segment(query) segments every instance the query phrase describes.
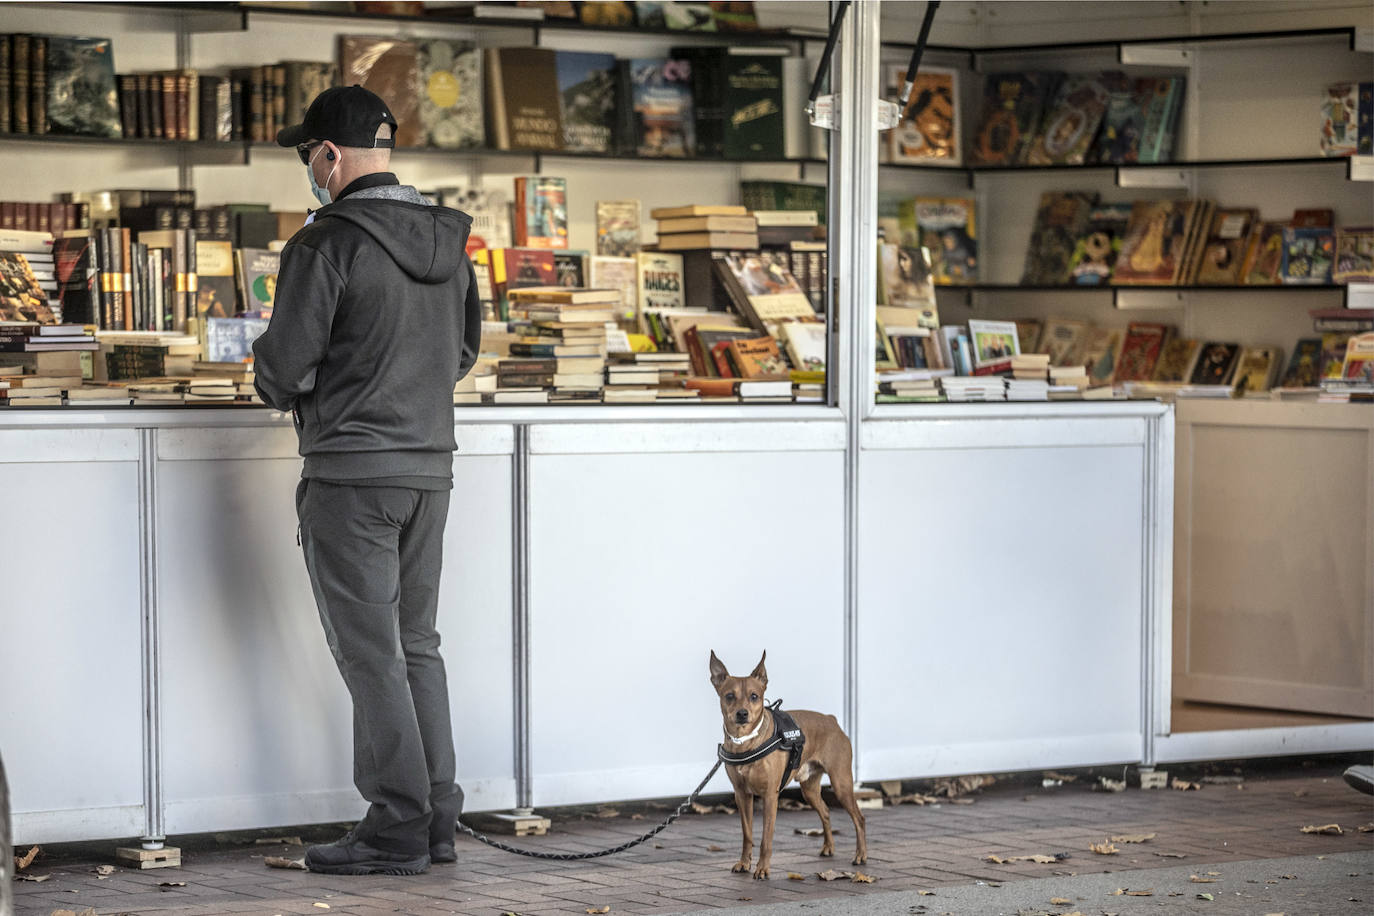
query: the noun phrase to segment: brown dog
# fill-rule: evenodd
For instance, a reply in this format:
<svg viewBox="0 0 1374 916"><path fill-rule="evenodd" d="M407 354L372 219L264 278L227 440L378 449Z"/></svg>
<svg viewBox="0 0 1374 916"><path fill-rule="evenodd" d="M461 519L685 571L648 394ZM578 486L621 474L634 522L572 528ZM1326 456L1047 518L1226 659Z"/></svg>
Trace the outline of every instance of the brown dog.
<svg viewBox="0 0 1374 916"><path fill-rule="evenodd" d="M819 814L824 835L820 856L833 856L834 846L828 808L821 797L821 775L829 773L833 792L854 823L858 841L853 865L866 863L865 819L856 802L853 789L852 746L833 715L795 709L789 712L805 739L799 767L788 776L799 781L803 797ZM783 747L754 761L737 765L726 762L726 770L734 789L744 837L740 860L731 870L738 873L750 871L753 843L753 810L755 796L763 799L763 829L754 879L769 878L778 800L790 754ZM763 657L748 677L732 677L713 651L710 660L710 679L719 696L726 740L722 746L729 754L744 754L767 745L774 734L773 715L763 702L768 679Z"/></svg>

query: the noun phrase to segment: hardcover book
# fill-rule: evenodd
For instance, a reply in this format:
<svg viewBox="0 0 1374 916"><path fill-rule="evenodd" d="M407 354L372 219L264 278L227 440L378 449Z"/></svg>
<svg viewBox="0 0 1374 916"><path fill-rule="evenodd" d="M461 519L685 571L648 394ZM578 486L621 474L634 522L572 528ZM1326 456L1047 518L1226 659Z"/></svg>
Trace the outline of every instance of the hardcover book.
<svg viewBox="0 0 1374 916"><path fill-rule="evenodd" d="M935 307L936 303L935 289L927 252L922 248L904 248L894 243L879 243L880 292L879 297L880 304L913 308Z"/></svg>
<svg viewBox="0 0 1374 916"><path fill-rule="evenodd" d="M52 36L47 39L47 94L46 101L47 131L56 134L79 135L116 138L123 136L111 39ZM16 94L13 110L17 122L21 107ZM17 76L13 84L17 86L18 54L13 58Z"/></svg>
<svg viewBox="0 0 1374 916"><path fill-rule="evenodd" d="M1083 164L1106 110L1108 95L1107 89L1099 77L1088 74L1072 74L1065 77L1058 87L1024 162L1032 165Z"/></svg>
<svg viewBox="0 0 1374 916"><path fill-rule="evenodd" d="M1151 381L1170 383L1183 383L1190 377L1194 363L1200 350L1200 341L1191 338L1173 337L1166 341L1151 377Z"/></svg>
<svg viewBox="0 0 1374 916"><path fill-rule="evenodd" d="M758 25L754 2L750 0L710 0L709 5L718 32L749 32L758 30Z"/></svg>
<svg viewBox="0 0 1374 916"><path fill-rule="evenodd" d="M423 39L418 42L417 60L419 87L419 118L423 133L421 145L455 149L479 148L485 144L483 71L482 50L469 42L440 39Z"/></svg>
<svg viewBox="0 0 1374 916"><path fill-rule="evenodd" d="M1077 241L1083 233L1097 200L1096 192L1046 192L1041 195L1021 280L1022 285L1058 285L1066 282Z"/></svg>
<svg viewBox="0 0 1374 916"><path fill-rule="evenodd" d="M563 148L564 134L558 87L556 52L545 48L519 48L506 47L485 49L488 137L498 150L559 150Z"/></svg>
<svg viewBox="0 0 1374 916"><path fill-rule="evenodd" d="M1374 387L1374 333L1365 333L1352 336L1347 344L1343 361L1341 378L1348 381L1359 381Z"/></svg>
<svg viewBox="0 0 1374 916"><path fill-rule="evenodd" d="M569 247L566 190L566 179L557 177L534 176L515 178L515 237L516 247L551 248L565 248Z"/></svg>
<svg viewBox="0 0 1374 916"><path fill-rule="evenodd" d="M587 255L585 251L574 251L560 250L554 252L555 267L557 283L560 287L579 289L587 286L586 267Z"/></svg>
<svg viewBox="0 0 1374 916"><path fill-rule="evenodd" d="M634 328L639 313L637 265L636 259L632 257L592 256L589 260L589 282L592 287L597 288L618 290L621 294L620 307L621 327Z"/></svg>
<svg viewBox="0 0 1374 916"><path fill-rule="evenodd" d="M1318 387L1322 374L1322 338L1301 338L1296 342L1282 381L1282 386L1286 388L1313 388Z"/></svg>
<svg viewBox="0 0 1374 916"><path fill-rule="evenodd" d="M197 239L195 243L195 258L197 277L195 313L193 317L202 319L207 317L224 318L234 317L238 309L237 304L234 255L231 243L223 241Z"/></svg>
<svg viewBox="0 0 1374 916"><path fill-rule="evenodd" d="M958 71L946 68L922 68L917 73L909 97L903 98L907 65L890 65L888 72L889 96L901 109L900 123L890 130L887 137L890 160L895 163L935 162L956 166L962 163L958 99L959 95Z"/></svg>
<svg viewBox="0 0 1374 916"><path fill-rule="evenodd" d="M1358 87L1358 128L1357 155L1369 155L1374 153L1374 82L1361 82Z"/></svg>
<svg viewBox="0 0 1374 916"><path fill-rule="evenodd" d="M1234 396L1241 397L1249 394L1267 391L1272 385L1273 376L1280 364L1281 355L1278 348L1269 346L1244 347L1239 358L1233 384Z"/></svg>
<svg viewBox="0 0 1374 916"><path fill-rule="evenodd" d="M1126 332L1118 328L1098 328L1091 329L1085 344L1082 359L1089 378L1090 387L1108 386L1114 383L1119 367Z"/></svg>
<svg viewBox="0 0 1374 916"><path fill-rule="evenodd" d="M792 366L797 370L815 372L824 372L827 363L828 343L827 327L825 323L816 321L797 321L782 323L780 331Z"/></svg>
<svg viewBox="0 0 1374 916"><path fill-rule="evenodd" d="M672 57L690 62L692 70L692 89L697 156L722 156L727 159L781 159L784 155L786 124L783 108L783 65L781 56L731 53L731 48L673 48Z"/></svg>
<svg viewBox="0 0 1374 916"><path fill-rule="evenodd" d="M1320 379L1341 378L1348 343L1353 335L1347 332L1329 332L1323 334L1321 340L1322 351L1320 358Z"/></svg>
<svg viewBox="0 0 1374 916"><path fill-rule="evenodd" d="M1240 272L1240 279L1243 284L1274 285L1282 282L1282 272L1285 222L1279 221L1264 221L1256 224L1246 246L1246 256Z"/></svg>
<svg viewBox="0 0 1374 916"><path fill-rule="evenodd" d="M779 351L776 340L771 337L752 338L728 342L727 347L732 366L738 371L732 373L740 378L751 379L775 379L788 378L788 363Z"/></svg>
<svg viewBox="0 0 1374 916"><path fill-rule="evenodd" d="M975 374L989 374L1010 370L1012 357L1019 355L1019 337L1015 322L968 319L967 324L971 339Z"/></svg>
<svg viewBox="0 0 1374 916"><path fill-rule="evenodd" d="M288 126L301 123L310 104L319 94L334 85L334 65L330 62L290 60L281 62L285 72L285 96L283 102L283 123ZM227 86L224 90L216 89L217 93L223 94L226 105L228 101ZM202 139L217 139L209 135L202 129ZM231 139L226 133L217 138L223 140ZM228 112L224 112L223 122L228 122ZM204 102L202 102L202 115L204 112Z"/></svg>
<svg viewBox="0 0 1374 916"><path fill-rule="evenodd" d="M635 24L634 4L629 2L605 2L605 0L588 0L578 5L580 19L583 24L609 26L630 26Z"/></svg>
<svg viewBox="0 0 1374 916"><path fill-rule="evenodd" d="M269 320L262 318L208 318L205 323L206 359L212 362L245 362L253 356L252 346L255 341L268 328Z"/></svg>
<svg viewBox="0 0 1374 916"><path fill-rule="evenodd" d="M695 127L692 91L692 68L689 61L670 59L633 59L619 63L629 77L629 107L633 120L633 141L636 155L648 157L689 158L696 155Z"/></svg>
<svg viewBox="0 0 1374 916"><path fill-rule="evenodd" d="M1374 282L1374 226L1343 227L1336 230L1335 243L1335 261L1332 278L1335 283L1363 283Z"/></svg>
<svg viewBox="0 0 1374 916"><path fill-rule="evenodd" d="M397 147L417 146L422 142L424 133L418 114L421 92L418 65L418 45L415 41L390 37L345 36L340 37L340 72L342 85L360 85L381 97L390 109L398 125L395 141Z"/></svg>
<svg viewBox="0 0 1374 916"><path fill-rule="evenodd" d="M1077 240L1069 269L1070 281L1075 285L1104 285L1109 283L1118 257L1130 218L1132 205L1128 203L1099 204L1091 209L1085 233Z"/></svg>
<svg viewBox="0 0 1374 916"><path fill-rule="evenodd" d="M1331 282L1335 250L1334 232L1328 228L1313 228L1289 227L1284 229L1284 240L1282 266L1282 280L1283 284L1302 285L1327 284Z"/></svg>
<svg viewBox="0 0 1374 916"><path fill-rule="evenodd" d="M827 217L827 190L825 186L781 181L746 180L741 182L741 202L748 211L810 211L816 213L819 226L825 226Z"/></svg>
<svg viewBox="0 0 1374 916"><path fill-rule="evenodd" d="M970 159L974 166L1008 166L1021 161L1032 143L1044 110L1063 75L1057 72L1007 72L988 75L985 80L982 120L971 144Z"/></svg>
<svg viewBox="0 0 1374 916"><path fill-rule="evenodd" d="M1150 284L1157 285L1177 283L1187 264L1188 240L1201 200L1160 200L1156 201L1137 201L1133 207L1130 221L1113 274L1113 281L1119 284Z"/></svg>
<svg viewBox="0 0 1374 916"><path fill-rule="evenodd" d="M1358 131L1359 119L1359 84L1352 82L1343 82L1326 87L1321 106L1322 118L1320 140L1321 155L1330 157L1354 155L1358 151L1359 139Z"/></svg>
<svg viewBox="0 0 1374 916"><path fill-rule="evenodd" d="M1138 161L1142 163L1157 163L1171 161L1174 156L1176 141L1176 129L1186 92L1186 77L1155 78L1153 93L1150 97L1139 147Z"/></svg>
<svg viewBox="0 0 1374 916"><path fill-rule="evenodd" d="M788 319L809 318L815 314L809 299L790 272L772 260L744 252L730 252L721 254L713 258L714 265L735 309L755 329L766 334L770 333L769 326Z"/></svg>
<svg viewBox="0 0 1374 916"><path fill-rule="evenodd" d="M616 105L616 60L613 54L587 53L560 50L556 52L556 67L564 136L564 148L569 151L608 154L613 152Z"/></svg>
<svg viewBox="0 0 1374 916"><path fill-rule="evenodd" d="M514 240L509 196L503 189L489 187L470 186L439 189L440 205L467 213L473 218L466 248L469 255L480 249L492 249L513 247Z"/></svg>
<svg viewBox="0 0 1374 916"><path fill-rule="evenodd" d="M1133 322L1128 325L1120 356L1120 360L1113 381L1142 381L1151 379L1173 329L1170 325L1144 322Z"/></svg>
<svg viewBox="0 0 1374 916"><path fill-rule="evenodd" d="M25 255L18 252L0 251L0 321L14 321L37 322L41 324L56 324L57 320L49 305L47 296L41 288Z"/></svg>
<svg viewBox="0 0 1374 916"><path fill-rule="evenodd" d="M239 307L239 312L258 313L269 313L274 306L277 277L280 267L280 252L253 248L241 248L234 251Z"/></svg>
<svg viewBox="0 0 1374 916"><path fill-rule="evenodd" d="M976 282L978 278L975 203L973 198L941 198L919 197L914 199L914 216L921 245L929 251L934 282L938 285L964 284Z"/></svg>
<svg viewBox="0 0 1374 916"><path fill-rule="evenodd" d="M1129 79L1120 73L1103 74L1110 96L1100 130L1091 151L1088 161L1121 164L1164 162L1172 158L1173 126L1177 118L1184 82L1182 77L1146 77Z"/></svg>
<svg viewBox="0 0 1374 916"><path fill-rule="evenodd" d="M717 361L713 358L713 353L718 345L734 340L759 338L759 332L752 328L734 328L722 326L711 326L705 323L700 323L685 329L684 334L692 364L694 376L722 377Z"/></svg>
<svg viewBox="0 0 1374 916"><path fill-rule="evenodd" d="M1238 283L1246 252L1246 246L1258 216L1253 208L1235 209L1219 209L1214 215L1205 240L1196 282L1203 285L1232 285Z"/></svg>
<svg viewBox="0 0 1374 916"><path fill-rule="evenodd" d="M679 309L686 305L682 255L665 252L641 252L636 255L637 297L641 314L650 310Z"/></svg>
<svg viewBox="0 0 1374 916"><path fill-rule="evenodd" d="M1204 342L1201 347L1187 384L1198 385L1229 385L1242 348L1238 344L1221 342Z"/></svg>

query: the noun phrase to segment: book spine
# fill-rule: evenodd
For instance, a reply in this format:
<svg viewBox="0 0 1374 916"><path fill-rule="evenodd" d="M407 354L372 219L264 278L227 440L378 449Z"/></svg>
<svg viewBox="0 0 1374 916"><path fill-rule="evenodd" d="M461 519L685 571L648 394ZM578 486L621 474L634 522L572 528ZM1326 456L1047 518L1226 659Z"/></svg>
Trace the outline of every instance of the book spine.
<svg viewBox="0 0 1374 916"><path fill-rule="evenodd" d="M138 138L148 138L151 133L150 92L147 74L133 74L135 101L135 131L134 136Z"/></svg>
<svg viewBox="0 0 1374 916"><path fill-rule="evenodd" d="M190 114L189 81L185 74L176 74L172 76L174 93L175 109L176 139L180 141L186 141L190 139Z"/></svg>
<svg viewBox="0 0 1374 916"><path fill-rule="evenodd" d="M196 302L198 295L198 276L196 254L196 233L192 228L178 232L183 242L183 252L185 279L185 287L179 300L179 304L173 316L173 330L184 331L189 317L196 314Z"/></svg>
<svg viewBox="0 0 1374 916"><path fill-rule="evenodd" d="M177 91L177 79L174 73L163 73L156 78L160 81L162 96L162 135L165 139L174 140L180 139L179 115L180 107Z"/></svg>
<svg viewBox="0 0 1374 916"><path fill-rule="evenodd" d="M118 268L121 280L122 300L122 328L132 330L138 328L134 321L132 295L132 232L127 226L115 229L118 247Z"/></svg>
<svg viewBox="0 0 1374 916"><path fill-rule="evenodd" d="M267 138L266 131L267 116L266 107L267 100L266 93L266 67L252 67L249 88L249 106L250 124L249 135L252 142L265 142Z"/></svg>
<svg viewBox="0 0 1374 916"><path fill-rule="evenodd" d="M1357 129L1357 155L1369 155L1374 153L1374 82L1367 82L1358 83L1357 116L1358 120Z"/></svg>
<svg viewBox="0 0 1374 916"><path fill-rule="evenodd" d="M157 139L166 138L165 110L163 96L163 83L159 74L154 73L147 76L149 91L149 137Z"/></svg>
<svg viewBox="0 0 1374 916"><path fill-rule="evenodd" d="M30 53L30 133L42 135L48 133L47 106L47 55L48 41L46 37L36 35L31 38Z"/></svg>
<svg viewBox="0 0 1374 916"><path fill-rule="evenodd" d="M13 34L11 38L11 63L10 72L11 94L11 132L19 134L28 134L30 130L29 118L30 110L30 36L25 34Z"/></svg>
<svg viewBox="0 0 1374 916"><path fill-rule="evenodd" d="M515 196L514 209L515 217L513 229L515 247L525 247L529 245L529 222L532 216L529 210L530 198L528 185L531 179L524 177L516 177L515 182Z"/></svg>
<svg viewBox="0 0 1374 916"><path fill-rule="evenodd" d="M278 132L293 123L286 120L286 68L279 65L271 67L273 90L273 128L270 132L267 139L274 143Z"/></svg>
<svg viewBox="0 0 1374 916"><path fill-rule="evenodd" d="M185 121L187 132L186 139L193 142L201 139L202 135L200 128L200 116L201 102L199 73L194 70L184 70L178 79L185 79L186 116Z"/></svg>
<svg viewBox="0 0 1374 916"><path fill-rule="evenodd" d="M11 36L7 34L0 34L0 133L6 133L11 132L12 125L11 110L11 94L12 90L11 77Z"/></svg>
<svg viewBox="0 0 1374 916"><path fill-rule="evenodd" d="M128 73L117 77L119 108L120 112L121 134L123 138L132 138L137 136L137 101L136 78Z"/></svg>
<svg viewBox="0 0 1374 916"><path fill-rule="evenodd" d="M231 141L241 141L244 137L243 122L244 103L243 82L238 79L230 79L229 84L229 125ZM223 130L223 120L221 120L221 130Z"/></svg>

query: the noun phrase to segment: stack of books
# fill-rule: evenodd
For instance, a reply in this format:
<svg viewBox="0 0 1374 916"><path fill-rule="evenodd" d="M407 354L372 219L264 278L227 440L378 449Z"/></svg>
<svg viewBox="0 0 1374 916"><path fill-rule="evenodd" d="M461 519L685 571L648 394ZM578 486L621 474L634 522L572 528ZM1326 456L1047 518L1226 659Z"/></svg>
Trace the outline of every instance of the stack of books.
<svg viewBox="0 0 1374 916"><path fill-rule="evenodd" d="M98 408L130 406L131 400L128 390L121 386L102 384L95 384L69 388L66 392L67 405Z"/></svg>
<svg viewBox="0 0 1374 916"><path fill-rule="evenodd" d="M711 249L757 250L760 246L757 220L744 206L722 205L689 205L680 207L658 208L651 211L651 216L658 221L658 249L664 251Z"/></svg>
<svg viewBox="0 0 1374 916"><path fill-rule="evenodd" d="M920 378L901 378L886 380L880 375L877 387L877 403L936 402L941 400L939 387L935 376Z"/></svg>
<svg viewBox="0 0 1374 916"><path fill-rule="evenodd" d="M235 403L239 397L238 385L233 379L204 376L196 376L187 383L184 399L186 403Z"/></svg>
<svg viewBox="0 0 1374 916"><path fill-rule="evenodd" d="M16 292L31 294L36 301L29 303L35 311L30 313L28 309L20 309L19 315L7 314L6 305L0 305L0 319L35 318L41 321L61 320L61 306L53 252L53 235L47 231L4 229L0 231L0 264L4 265L0 273L0 288L4 289L7 297Z"/></svg>
<svg viewBox="0 0 1374 916"><path fill-rule="evenodd" d="M155 407L180 405L186 403L185 385L175 380L174 379L146 379L127 382L127 388L132 398L132 405L136 407Z"/></svg>
<svg viewBox="0 0 1374 916"><path fill-rule="evenodd" d="M1050 358L1048 354L1014 354L1011 360L1012 378L1007 381L1006 399L1010 401L1037 401L1048 400L1049 384Z"/></svg>
<svg viewBox="0 0 1374 916"><path fill-rule="evenodd" d="M99 345L93 333L93 329L88 326L68 324L39 324L28 322L0 324L0 353L45 353L61 351L77 352L97 349Z"/></svg>
<svg viewBox="0 0 1374 916"><path fill-rule="evenodd" d="M498 376L493 367L484 360L479 360L478 364L462 379L455 384L453 395L453 404L458 405L482 404L484 395L495 394L498 384Z"/></svg>
<svg viewBox="0 0 1374 916"><path fill-rule="evenodd" d="M986 375L984 376L949 376L941 378L940 382L947 400L952 402L983 401L1006 401L1006 381L1002 376Z"/></svg>
<svg viewBox="0 0 1374 916"><path fill-rule="evenodd" d="M748 379L718 378L694 376L682 381L685 388L699 392L701 401L759 403L789 403L793 402L791 379Z"/></svg>
<svg viewBox="0 0 1374 916"><path fill-rule="evenodd" d="M1048 398L1053 399L1078 399L1088 387L1089 381L1085 367L1080 364L1065 366L1054 366L1049 369L1049 385Z"/></svg>
<svg viewBox="0 0 1374 916"><path fill-rule="evenodd" d="M509 343L509 357L498 361L496 389L489 394L491 403L528 403L595 402L601 400L605 382L607 325L615 322L620 309L620 291L574 287L533 287L510 291L511 305L526 311L530 321L528 332Z"/></svg>
<svg viewBox="0 0 1374 916"><path fill-rule="evenodd" d="M96 380L128 380L153 377L185 377L197 374L197 365L208 365L200 362L201 346L196 335L176 332L144 331L98 331L100 358L96 359L94 376ZM220 378L227 371L233 374L234 370L221 370L217 368L214 373ZM245 363L229 363L229 365L247 368L251 373L251 367ZM208 363L219 368L220 363Z"/></svg>
<svg viewBox="0 0 1374 916"><path fill-rule="evenodd" d="M53 376L51 377L21 374L22 370L17 367L0 368L0 405L17 407L30 406L62 406L62 391L68 386L77 387L81 381L79 376L74 379Z"/></svg>
<svg viewBox="0 0 1374 916"><path fill-rule="evenodd" d="M686 354L655 352L647 353L617 354L607 368L607 385L604 398L607 402L629 402L633 403L675 400L695 400L700 396L698 391L685 388L682 383L691 373L690 357Z"/></svg>

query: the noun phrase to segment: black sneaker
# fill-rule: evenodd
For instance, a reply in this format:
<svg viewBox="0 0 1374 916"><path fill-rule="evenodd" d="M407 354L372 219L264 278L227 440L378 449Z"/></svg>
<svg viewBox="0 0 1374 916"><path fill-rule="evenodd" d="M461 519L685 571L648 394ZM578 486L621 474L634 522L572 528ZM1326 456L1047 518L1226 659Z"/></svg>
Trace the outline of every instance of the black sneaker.
<svg viewBox="0 0 1374 916"><path fill-rule="evenodd" d="M446 864L456 862L457 858L456 853L455 843L451 842L440 842L431 844L429 852L429 857L431 862L437 864Z"/></svg>
<svg viewBox="0 0 1374 916"><path fill-rule="evenodd" d="M374 847L362 840L354 838L351 833L335 843L309 847L305 856L305 864L310 871L325 874L348 875L416 875L427 871L432 861L427 853L412 854L388 852Z"/></svg>

